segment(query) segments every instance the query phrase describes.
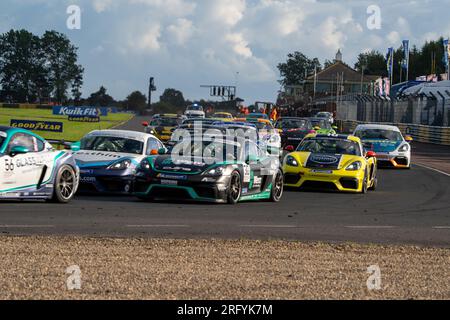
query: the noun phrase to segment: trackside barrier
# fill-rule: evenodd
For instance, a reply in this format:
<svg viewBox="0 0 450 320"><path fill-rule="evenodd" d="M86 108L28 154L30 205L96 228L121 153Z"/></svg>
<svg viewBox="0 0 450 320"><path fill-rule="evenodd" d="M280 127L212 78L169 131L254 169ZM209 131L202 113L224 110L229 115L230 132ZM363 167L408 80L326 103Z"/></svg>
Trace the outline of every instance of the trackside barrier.
<svg viewBox="0 0 450 320"><path fill-rule="evenodd" d="M413 137L415 141L450 146L450 127L437 127L421 125L414 124L396 123L384 123L376 122L375 124L393 125L398 127L404 135L409 135ZM337 124L340 132L349 133L353 133L358 124L362 124L375 123L373 122L351 121L347 120L337 120Z"/></svg>

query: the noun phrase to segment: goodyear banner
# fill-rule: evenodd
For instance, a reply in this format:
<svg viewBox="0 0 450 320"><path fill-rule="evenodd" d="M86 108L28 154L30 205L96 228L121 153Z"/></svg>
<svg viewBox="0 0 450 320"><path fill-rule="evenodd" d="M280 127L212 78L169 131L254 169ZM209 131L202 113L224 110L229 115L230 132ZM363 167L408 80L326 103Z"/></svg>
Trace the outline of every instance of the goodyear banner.
<svg viewBox="0 0 450 320"><path fill-rule="evenodd" d="M63 131L63 123L59 122L38 121L28 120L18 120L12 119L10 122L10 126L14 128L27 129L25 130L38 131L55 132L62 133Z"/></svg>
<svg viewBox="0 0 450 320"><path fill-rule="evenodd" d="M85 107L70 107L60 106L56 106L54 107L53 108L53 115L68 116L90 116L92 117L107 116L110 108Z"/></svg>
<svg viewBox="0 0 450 320"><path fill-rule="evenodd" d="M96 116L80 116L76 115L78 116L70 116L68 117L68 121L75 122L87 122L96 123L100 122L100 117Z"/></svg>

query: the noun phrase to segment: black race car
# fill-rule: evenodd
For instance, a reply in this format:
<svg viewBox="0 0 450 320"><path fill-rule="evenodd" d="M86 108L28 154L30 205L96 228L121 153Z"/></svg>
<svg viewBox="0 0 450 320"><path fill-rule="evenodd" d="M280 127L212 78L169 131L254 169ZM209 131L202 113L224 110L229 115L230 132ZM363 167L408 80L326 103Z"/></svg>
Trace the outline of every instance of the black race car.
<svg viewBox="0 0 450 320"><path fill-rule="evenodd" d="M308 118L289 117L279 118L274 127L280 131L282 147L291 146L297 147L306 135L313 133L315 133L313 126L311 122Z"/></svg>
<svg viewBox="0 0 450 320"><path fill-rule="evenodd" d="M187 146L183 141L175 145L171 154L161 155L157 157L149 157L142 161L136 172L134 184L134 193L138 198L146 200L192 200L204 202L237 204L237 202L267 199L276 202L280 201L283 193L283 175L278 158L263 154L255 142L246 141L244 146L237 141L233 142L228 140L220 142L211 142L204 141ZM189 155L200 154L201 158L194 158Z"/></svg>

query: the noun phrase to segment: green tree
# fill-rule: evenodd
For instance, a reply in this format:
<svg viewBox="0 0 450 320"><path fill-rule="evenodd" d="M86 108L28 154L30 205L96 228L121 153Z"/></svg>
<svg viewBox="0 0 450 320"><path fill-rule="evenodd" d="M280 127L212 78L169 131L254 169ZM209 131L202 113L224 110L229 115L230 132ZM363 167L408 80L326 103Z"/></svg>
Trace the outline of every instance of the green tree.
<svg viewBox="0 0 450 320"><path fill-rule="evenodd" d="M363 53L359 54L357 61L354 66L356 70L361 71L364 67L364 75L370 75L387 76L387 70L386 57L378 51L370 51L372 52Z"/></svg>
<svg viewBox="0 0 450 320"><path fill-rule="evenodd" d="M127 109L135 111L142 114L145 110L147 105L147 98L144 94L139 91L134 91L126 98L125 103Z"/></svg>
<svg viewBox="0 0 450 320"><path fill-rule="evenodd" d="M164 92L160 97L160 102L174 106L176 110L180 110L184 109L186 102L181 91L175 89L169 88L164 91Z"/></svg>
<svg viewBox="0 0 450 320"><path fill-rule="evenodd" d="M45 91L45 87L48 87L48 82L46 76L43 57L39 38L26 30L21 30L17 31L11 30L4 34L0 35L0 83L2 87L2 95L11 97L16 101L23 101L34 102L40 95L40 91Z"/></svg>
<svg viewBox="0 0 450 320"><path fill-rule="evenodd" d="M75 99L79 98L79 92L83 82L82 77L84 70L82 66L77 63L78 58L77 49L64 34L59 33L55 31L48 31L41 37L41 47L45 57L47 74L52 90L54 96L57 102L63 103L67 98L67 93L70 87Z"/></svg>
<svg viewBox="0 0 450 320"><path fill-rule="evenodd" d="M288 58L286 62L278 64L277 68L279 69L282 78L279 82L284 86L289 85L294 85L299 83L305 79L305 77L313 73L315 69L319 72L321 69L321 64L317 58L309 59L307 56L300 52L296 51L296 52L288 54Z"/></svg>
<svg viewBox="0 0 450 320"><path fill-rule="evenodd" d="M113 106L111 105L115 104L115 102L114 98L107 94L107 89L103 86L101 86L99 90L96 92L92 93L88 99L87 100L90 106L103 107Z"/></svg>

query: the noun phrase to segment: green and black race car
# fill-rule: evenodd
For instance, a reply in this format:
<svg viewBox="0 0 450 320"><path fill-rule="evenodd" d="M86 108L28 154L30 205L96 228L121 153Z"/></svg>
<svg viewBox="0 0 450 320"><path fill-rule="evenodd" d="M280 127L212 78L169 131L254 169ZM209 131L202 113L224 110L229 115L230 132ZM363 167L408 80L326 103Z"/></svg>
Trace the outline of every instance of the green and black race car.
<svg viewBox="0 0 450 320"><path fill-rule="evenodd" d="M278 158L264 154L254 142L247 140L244 146L235 141L210 142L205 141L194 143L187 148L185 143L181 142L172 148L172 154L161 155L156 157L149 157L142 161L137 170L134 185L134 193L138 198L146 200L191 200L205 202L235 204L242 201L263 200L280 201L282 197L284 184L283 175ZM194 158L185 154L203 155L199 158ZM178 150L183 150L183 156L177 155Z"/></svg>

